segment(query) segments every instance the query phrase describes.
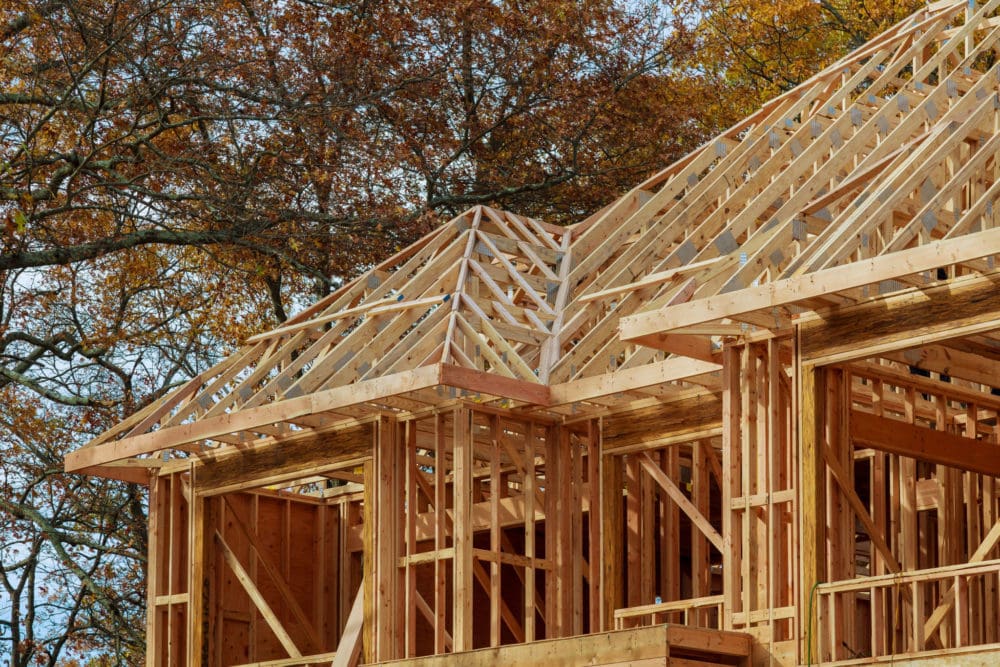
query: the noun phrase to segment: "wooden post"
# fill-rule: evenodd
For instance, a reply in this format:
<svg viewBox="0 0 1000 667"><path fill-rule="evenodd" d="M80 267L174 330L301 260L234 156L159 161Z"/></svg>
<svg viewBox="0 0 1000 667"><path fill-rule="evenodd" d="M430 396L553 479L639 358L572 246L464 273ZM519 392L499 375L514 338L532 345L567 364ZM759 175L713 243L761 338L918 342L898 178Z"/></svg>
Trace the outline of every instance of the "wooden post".
<svg viewBox="0 0 1000 667"><path fill-rule="evenodd" d="M601 611L602 587L601 553L602 535L602 511L600 499L602 452L600 440L602 430L600 420L590 420L589 425L588 450L587 460L588 470L589 514L588 519L589 537L588 541L589 549L588 555L590 568L589 577L589 595L590 607L589 632L593 633L603 628Z"/></svg>
<svg viewBox="0 0 1000 667"><path fill-rule="evenodd" d="M583 633L583 542L582 499L582 450L572 442L567 429L563 429L567 431L566 440L571 466L566 492L568 499L567 516L568 542L570 547L567 557L570 561L567 570L571 580L567 584L564 595L570 615L568 628L571 634L578 635Z"/></svg>
<svg viewBox="0 0 1000 667"><path fill-rule="evenodd" d="M363 589L364 614L368 614L371 610L369 606L373 600L373 590L370 586L373 581L368 579L371 570L368 553L363 550L370 544L368 533L367 514L366 506L371 504L364 502L359 504L345 501L337 503L338 523L339 562L337 588L338 593L337 608L338 619L346 619L349 615L347 591L356 585L356 579L352 577L352 565L349 547L350 531L353 524L361 523L363 542L362 546L363 570L361 574ZM374 472L373 462L370 458L361 466L363 489L373 488ZM365 615L363 628L369 629L373 627L373 617ZM371 646L371 636L362 635L362 646ZM341 623L338 623L337 632L338 641L341 636ZM374 658L366 657L368 661Z"/></svg>
<svg viewBox="0 0 1000 667"><path fill-rule="evenodd" d="M882 533L887 543L891 537L887 531L885 519L888 509L885 480L887 454L877 450L873 455L871 467L871 512L876 530ZM871 644L873 657L887 654L889 641L883 621L889 612L888 595L886 589L878 589L871 596ZM885 557L873 548L870 570L873 575L885 574L888 570ZM880 383L877 388L882 388Z"/></svg>
<svg viewBox="0 0 1000 667"><path fill-rule="evenodd" d="M606 453L602 456L601 469L601 491L602 551L603 625L601 630L607 631L614 628L614 611L623 606L622 567L623 563L622 524L622 457Z"/></svg>
<svg viewBox="0 0 1000 667"><path fill-rule="evenodd" d="M810 615L809 610L815 585L826 581L825 542L825 469L822 452L823 442L822 418L825 412L825 369L809 365L801 365L799 371L800 415L799 444L800 464L800 556L801 574L800 629L800 662L817 661L821 659L817 654L817 641L818 627L815 610ZM813 630L810 633L810 616Z"/></svg>
<svg viewBox="0 0 1000 667"><path fill-rule="evenodd" d="M740 406L740 354L737 348L727 344L723 351L723 385L722 406L723 438L722 479L721 483L723 541L722 558L724 603L722 609L723 617L720 622L722 629L731 630L734 626L734 613L741 609L741 578L736 571L740 568L740 550L742 541L734 538L740 525L739 515L733 508L733 499L738 496L736 490L740 482Z"/></svg>
<svg viewBox="0 0 1000 667"><path fill-rule="evenodd" d="M919 568L918 513L916 503L916 479L917 471L916 460L907 456L899 457L899 480L898 484L900 503L900 529L902 548L900 560L903 570L915 570ZM910 597L910 615L902 616L905 636L909 636L911 641L908 650L918 650L915 646L923 644L922 629L916 626L921 624L918 618L924 611L917 609L919 598ZM912 424L915 420L915 411L916 391L911 387L906 389L905 410L906 421Z"/></svg>
<svg viewBox="0 0 1000 667"><path fill-rule="evenodd" d="M547 594L553 605L546 626L548 638L572 635L573 611L571 601L573 586L574 559L571 521L572 515L570 504L572 500L573 467L569 428L556 426L547 430L546 466L546 524L547 554L553 554L554 564Z"/></svg>
<svg viewBox="0 0 1000 667"><path fill-rule="evenodd" d="M445 454L446 445L445 416L436 412L433 417L435 441L434 479L434 549L439 552L445 548L447 537L446 525L447 485L445 470L447 458ZM439 654L445 652L447 630L446 626L447 616L447 576L446 567L448 562L438 556L434 562L435 592L434 596L435 604L434 652Z"/></svg>
<svg viewBox="0 0 1000 667"><path fill-rule="evenodd" d="M752 344L745 344L740 349L740 370L739 374L740 402L740 427L739 446L733 448L731 455L736 459L732 462L734 479L738 477L741 503L740 523L740 544L737 551L740 577L742 584L742 601L740 608L744 615L744 627L751 628L750 615L755 609L755 600L757 592L757 575L756 530L757 516L750 503L753 492L751 472L756 463L757 427L758 422L757 387L757 363Z"/></svg>
<svg viewBox="0 0 1000 667"><path fill-rule="evenodd" d="M1000 603L1000 588L997 576L987 576L984 582L984 601L986 613L984 619L986 632L985 641L991 643L998 641L1000 637L1000 619L998 615ZM994 478L983 477L983 526L993 526L997 519L996 482ZM1000 429L1000 422L993 428ZM994 442L996 437L994 432Z"/></svg>
<svg viewBox="0 0 1000 667"><path fill-rule="evenodd" d="M678 499L665 503L664 519L666 543L664 552L667 556L664 566L667 571L667 587L662 593L662 600L679 600L681 596L681 540L680 525L681 507L680 503L684 496L679 496ZM669 479L679 481L681 477L680 462L680 448L676 446L671 446L662 451L662 456Z"/></svg>
<svg viewBox="0 0 1000 667"><path fill-rule="evenodd" d="M703 532L693 522L690 529L691 537L691 562L692 597L703 597L711 594L711 571L710 567L711 557L709 543ZM709 466L707 449L712 447L711 441L707 439L695 442L692 446L692 502L703 515L710 516L710 497ZM708 610L694 611L695 626L710 627L707 621Z"/></svg>
<svg viewBox="0 0 1000 667"><path fill-rule="evenodd" d="M817 391L825 391L824 420L824 437L819 446L822 451L826 451L845 478L844 483L853 490L853 458L848 419L850 404L849 384L851 375L842 368L824 369L825 387L818 387ZM826 551L827 577L831 580L853 579L855 533L854 529L855 521L853 513L840 489L824 466L822 470L826 484L826 516L827 541L830 546ZM854 648L852 629L854 617L855 593L845 592L832 597L829 618L832 635L830 645L834 660L849 657L848 649Z"/></svg>
<svg viewBox="0 0 1000 667"><path fill-rule="evenodd" d="M187 664L193 667L204 664L202 659L208 655L203 651L205 638L203 630L204 610L204 576L207 553L204 536L205 520L205 499L197 493L195 481L196 468L192 463L190 475L190 494L188 506L189 514L188 528L189 570L188 592L189 596L188 621Z"/></svg>
<svg viewBox="0 0 1000 667"><path fill-rule="evenodd" d="M473 649L473 629L472 606L473 582L472 499L473 484L472 467L472 434L471 411L463 406L454 410L454 455L453 459L454 479L454 512L453 535L454 553L453 598L454 602L453 621L453 652L467 651Z"/></svg>
<svg viewBox="0 0 1000 667"><path fill-rule="evenodd" d="M625 605L629 607L638 606L650 602L641 598L640 592L641 578L640 565L643 560L641 549L641 499L639 463L634 455L625 455L623 459L623 469L625 485L627 493L624 497L625 511L625 534L623 548L623 557L626 567L626 578Z"/></svg>
<svg viewBox="0 0 1000 667"><path fill-rule="evenodd" d="M147 544L148 548L147 565L146 656L146 667L155 667L159 656L159 644L157 639L158 617L156 598L163 565L160 561L161 542L163 538L163 528L162 523L165 519L160 509L161 495L167 482L157 475L153 475L150 480L149 488L148 533Z"/></svg>
<svg viewBox="0 0 1000 667"><path fill-rule="evenodd" d="M376 530L375 535L377 584L376 613L377 628L376 647L376 657L379 661L397 658L403 636L403 617L409 611L402 608L400 597L401 579L399 575L398 559L402 552L401 484L405 476L401 468L405 459L400 454L401 445L397 437L397 422L392 418L384 415L379 417L378 424L376 459L377 474L376 487Z"/></svg>
<svg viewBox="0 0 1000 667"><path fill-rule="evenodd" d="M489 451L490 533L490 549L492 556L489 573L490 623L490 646L495 647L500 645L502 632L501 609L502 600L501 573L502 564L500 560L501 544L500 506L501 486L504 482L501 475L500 446L500 425L497 415L491 415L489 419L491 433Z"/></svg>
<svg viewBox="0 0 1000 667"><path fill-rule="evenodd" d="M375 527L376 515L376 477L374 460L370 459L365 462L363 467L364 485L362 570L364 595L363 610L363 653L365 663L375 663L376 624L377 620L376 607L377 592ZM347 514L345 506L344 519Z"/></svg>
<svg viewBox="0 0 1000 667"><path fill-rule="evenodd" d="M535 456L535 428L533 424L529 424L525 439L523 496L525 511L524 542L524 552L528 563L525 568L524 587L524 626L526 642L536 641L536 571L532 563L537 554L536 547L535 503L536 483Z"/></svg>
<svg viewBox="0 0 1000 667"><path fill-rule="evenodd" d="M778 630L774 616L774 609L786 602L781 597L778 589L784 585L784 579L779 575L784 533L780 507L774 501L775 493L784 487L779 476L779 462L783 453L784 415L781 409L780 381L783 373L780 357L780 344L772 339L767 341L765 362L766 368L766 426L764 447L766 455L762 465L768 501L766 507L768 533L764 538L767 562L766 573L768 584L764 603L769 612L769 650L773 652Z"/></svg>
<svg viewBox="0 0 1000 667"><path fill-rule="evenodd" d="M403 573L404 585L403 599L404 603L402 612L406 617L403 625L404 645L401 657L414 657L416 653L416 621L417 589L415 568L408 558L416 553L416 523L419 510L418 505L417 477L420 473L417 464L416 425L413 420L408 420L402 426L404 430L403 442L404 450L404 468L403 481L405 481L404 492L406 509L403 524L403 552L407 558ZM401 480L396 479L397 487Z"/></svg>
<svg viewBox="0 0 1000 667"><path fill-rule="evenodd" d="M652 481L633 456L636 480L638 484L633 497L632 480L629 480L630 501L634 500L637 507L635 534L630 533L630 540L637 537L638 541L629 544L629 555L635 555L635 560L630 559L630 587L633 580L637 583L637 595L634 599L630 590L629 605L653 603L656 588L655 573L656 551L663 546L655 529L655 516L660 510L660 503L654 503L656 496ZM664 501L666 511L661 513L666 530L670 529L669 503ZM662 553L664 570L671 571L669 564L672 554ZM662 452L656 452L653 466L662 470ZM631 570L634 563L637 567L633 577ZM664 599L671 599L663 590ZM670 575L665 573L664 580Z"/></svg>

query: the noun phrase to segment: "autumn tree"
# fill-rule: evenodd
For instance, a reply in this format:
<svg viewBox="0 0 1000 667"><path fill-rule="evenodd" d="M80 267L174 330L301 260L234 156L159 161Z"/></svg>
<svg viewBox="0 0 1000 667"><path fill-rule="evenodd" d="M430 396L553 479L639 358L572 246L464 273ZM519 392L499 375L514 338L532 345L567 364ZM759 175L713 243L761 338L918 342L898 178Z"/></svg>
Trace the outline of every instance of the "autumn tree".
<svg viewBox="0 0 1000 667"><path fill-rule="evenodd" d="M365 0L222 0L31 0L0 3L0 397L0 655L15 667L92 659L114 664L139 664L143 645L144 489L130 484L61 474L64 453L214 362L246 334L285 319L285 314L470 204L489 203L558 222L571 222L591 212L653 169L680 156L712 134L716 124L691 113L707 100L720 99L712 78L676 65L693 57L695 16L683 5L596 0L370 2Z"/></svg>
<svg viewBox="0 0 1000 667"><path fill-rule="evenodd" d="M922 0L781 0L773 3L756 0L699 0L700 21L695 31L696 48L690 51L691 57L683 66L701 72L705 77L717 80L725 98L724 106L713 115L717 118L726 115L731 123L747 115L767 100L794 87L816 72L925 5Z"/></svg>

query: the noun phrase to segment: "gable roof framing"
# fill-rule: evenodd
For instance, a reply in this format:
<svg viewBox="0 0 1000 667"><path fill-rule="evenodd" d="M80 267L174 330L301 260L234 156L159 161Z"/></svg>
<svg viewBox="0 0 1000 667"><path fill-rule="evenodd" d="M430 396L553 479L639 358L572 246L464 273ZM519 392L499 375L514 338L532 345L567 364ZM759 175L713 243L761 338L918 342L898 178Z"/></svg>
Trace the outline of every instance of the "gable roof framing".
<svg viewBox="0 0 1000 667"><path fill-rule="evenodd" d="M800 318L971 279L993 280L1000 239L995 202L1000 194L1000 70L993 60L1000 43L1000 0L991 0L975 11L963 2L945 1L929 5L646 181L585 221L564 228L480 205L465 212L273 330L248 339L239 351L66 457L66 469L105 474L152 466L151 457L187 456L261 443L383 412L414 412L461 398L521 411L542 411L570 417L596 413L651 397L678 396L718 389L721 341L726 337L784 331Z"/></svg>

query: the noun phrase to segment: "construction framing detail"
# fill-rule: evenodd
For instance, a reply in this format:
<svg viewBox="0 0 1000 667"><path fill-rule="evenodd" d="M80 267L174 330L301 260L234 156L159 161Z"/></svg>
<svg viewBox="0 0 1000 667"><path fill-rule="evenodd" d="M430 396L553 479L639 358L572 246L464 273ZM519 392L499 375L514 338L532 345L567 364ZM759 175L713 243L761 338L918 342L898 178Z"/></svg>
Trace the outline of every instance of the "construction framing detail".
<svg viewBox="0 0 1000 667"><path fill-rule="evenodd" d="M989 664L1000 661L1000 237L1000 200L1000 0L978 5L945 0L923 9L577 225L561 227L481 206L466 212L274 330L248 339L242 349L65 458L67 470L150 485L148 664L232 666L395 664L407 667L493 664L608 665Z"/></svg>

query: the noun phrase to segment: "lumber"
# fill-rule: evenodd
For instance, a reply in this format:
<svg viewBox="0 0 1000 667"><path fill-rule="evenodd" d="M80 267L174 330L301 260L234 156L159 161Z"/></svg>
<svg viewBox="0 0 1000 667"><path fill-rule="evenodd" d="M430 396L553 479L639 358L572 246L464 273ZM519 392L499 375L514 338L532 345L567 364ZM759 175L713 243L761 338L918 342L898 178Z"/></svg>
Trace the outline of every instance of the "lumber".
<svg viewBox="0 0 1000 667"><path fill-rule="evenodd" d="M950 588L943 598L941 602L924 624L923 631L925 635L929 637L936 631L955 602L956 592L954 588ZM1000 522L996 522L976 550L968 559L969 564L983 562L1000 540Z"/></svg>
<svg viewBox="0 0 1000 667"><path fill-rule="evenodd" d="M353 667L358 664L361 646L361 635L363 615L364 590L362 586L355 595L343 634L331 663L331 667Z"/></svg>
<svg viewBox="0 0 1000 667"><path fill-rule="evenodd" d="M623 339L628 340L679 330L690 330L695 326L728 318L735 319L750 312L783 307L813 298L897 278L1000 253L1000 229L993 229L948 240L940 241L842 266L834 267L733 292L673 306L658 311L623 317L621 323Z"/></svg>
<svg viewBox="0 0 1000 667"><path fill-rule="evenodd" d="M985 657L1000 639L997 546L1000 541L1000 266L1000 66L1000 0L940 1L921 8L580 221L565 228L485 205L472 207L274 329L253 336L231 354L65 457L65 470L149 486L148 664L281 665L383 663L411 667L490 664L614 665L797 664Z"/></svg>
<svg viewBox="0 0 1000 667"><path fill-rule="evenodd" d="M391 376L372 380L251 409L231 415L226 415L112 442L108 442L88 450L78 450L69 454L66 460L67 471L74 470L179 445L192 443L218 436L249 429L278 421L292 419L297 416L315 414L363 401L375 399L404 391L436 386L439 378L439 368L432 366L415 371L407 371Z"/></svg>
<svg viewBox="0 0 1000 667"><path fill-rule="evenodd" d="M802 486L801 490L803 518L801 522L800 554L801 581L799 605L801 609L808 610L812 604L810 592L815 585L826 580L826 561L825 557L826 529L825 520L826 490L822 456L823 430L822 422L826 407L826 370L813 367L802 367L799 379L801 390L800 436L801 440L800 463ZM804 626L800 632L800 656L818 656L817 633Z"/></svg>
<svg viewBox="0 0 1000 667"><path fill-rule="evenodd" d="M642 466L665 492L667 493L689 518L720 552L723 547L721 537L708 520L691 502L649 456L648 452L643 452L638 455Z"/></svg>
<svg viewBox="0 0 1000 667"><path fill-rule="evenodd" d="M1000 476L1000 446L970 438L906 423L899 420L874 415L857 410L852 410L850 417L852 439L857 443L892 453L928 462L981 473L992 476Z"/></svg>
<svg viewBox="0 0 1000 667"><path fill-rule="evenodd" d="M199 457L199 474L196 481L198 491L206 495L216 495L304 476L372 456L374 444L374 427L369 423L350 425L340 425L291 435L241 449L225 451Z"/></svg>
<svg viewBox="0 0 1000 667"><path fill-rule="evenodd" d="M801 353L806 362L824 364L841 362L914 347L995 329L1000 305L999 274L992 272L982 275L969 275L953 279L943 284L922 289L915 288L855 305L823 311L817 317L802 321L801 328L803 341Z"/></svg>
<svg viewBox="0 0 1000 667"><path fill-rule="evenodd" d="M245 522L238 511L231 503L227 502L228 512L239 531L248 542L252 550L257 563L269 577L272 584L280 595L282 601L291 611L296 621L305 631L314 648L318 650L322 650L322 642L315 628L290 589L278 566L269 555L261 543L256 531Z"/></svg>
<svg viewBox="0 0 1000 667"><path fill-rule="evenodd" d="M632 369L625 369L592 377L554 385L550 389L549 405L557 405L582 401L626 391L644 388L717 372L722 368L715 363L681 357L673 357L664 361Z"/></svg>

